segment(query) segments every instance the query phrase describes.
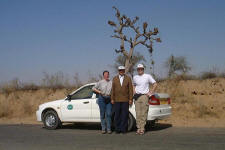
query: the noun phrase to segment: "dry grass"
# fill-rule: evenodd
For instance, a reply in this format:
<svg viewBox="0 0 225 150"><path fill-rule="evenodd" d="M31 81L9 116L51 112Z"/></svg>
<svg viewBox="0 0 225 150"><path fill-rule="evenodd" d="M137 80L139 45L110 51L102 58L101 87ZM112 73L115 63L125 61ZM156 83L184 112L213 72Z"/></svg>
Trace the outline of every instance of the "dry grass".
<svg viewBox="0 0 225 150"><path fill-rule="evenodd" d="M40 104L42 103L56 99L59 99L65 97L66 94L67 96L68 90L64 89L55 90L49 89L40 89L39 90L31 91L29 90L25 91L21 91L21 90L9 93L10 94L2 93L0 95L0 118L5 117L9 118L22 117L30 116L30 115L34 114Z"/></svg>
<svg viewBox="0 0 225 150"><path fill-rule="evenodd" d="M201 126L220 126L225 127L225 112L224 114L225 108L225 79L223 78L212 78L214 79L198 80L183 80L173 79L161 82L158 91L163 92L169 93L171 95L173 111L173 115L166 121L173 124L181 126L197 126L201 124Z"/></svg>
<svg viewBox="0 0 225 150"><path fill-rule="evenodd" d="M185 80L179 77L168 80L161 81L157 92L165 92L170 94L171 96L173 110L173 114L170 119L168 119L164 122L171 123L176 126L220 126L225 127L225 86L225 78L217 78L201 80ZM45 102L63 98L74 89L67 89L65 88L57 89L39 88L34 90L30 90L26 89L22 90L11 89L9 88L8 92L4 92L4 91L0 93L0 123L9 122L17 123L19 122L31 122L35 123L35 112L39 105ZM29 118L28 121L24 118Z"/></svg>

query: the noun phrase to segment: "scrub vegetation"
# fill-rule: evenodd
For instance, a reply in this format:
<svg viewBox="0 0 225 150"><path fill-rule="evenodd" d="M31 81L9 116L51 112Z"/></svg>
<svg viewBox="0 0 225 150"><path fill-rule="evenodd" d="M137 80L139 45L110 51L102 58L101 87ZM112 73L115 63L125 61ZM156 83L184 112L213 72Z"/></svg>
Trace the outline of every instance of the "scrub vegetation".
<svg viewBox="0 0 225 150"><path fill-rule="evenodd" d="M225 118L224 120L225 115L224 110L225 112L225 78L217 77L216 78L204 79L199 80L199 79L184 80L181 78L178 77L160 82L160 86L157 92L165 92L170 94L171 96L173 111L173 113L170 119L166 120L166 122L169 122L175 125L182 126L209 126L211 127L216 126L225 127Z"/></svg>
<svg viewBox="0 0 225 150"><path fill-rule="evenodd" d="M171 96L173 111L172 117L162 122L170 123L175 126L217 126L224 127L225 123L225 86L225 78L224 73L217 73L213 75L208 75L209 71L198 76L178 75L165 79L159 80L159 87L156 92L162 92L169 93ZM37 85L33 83L22 83L19 79L15 79L5 84L1 85L0 92L0 123L36 123L35 112L38 108L39 104L46 102L63 98L69 93L73 91L81 85L84 84L79 79L79 75L75 75L73 85L69 84L62 74L60 75L56 73L52 75L44 75L42 84ZM89 82L96 80L98 78L90 77Z"/></svg>

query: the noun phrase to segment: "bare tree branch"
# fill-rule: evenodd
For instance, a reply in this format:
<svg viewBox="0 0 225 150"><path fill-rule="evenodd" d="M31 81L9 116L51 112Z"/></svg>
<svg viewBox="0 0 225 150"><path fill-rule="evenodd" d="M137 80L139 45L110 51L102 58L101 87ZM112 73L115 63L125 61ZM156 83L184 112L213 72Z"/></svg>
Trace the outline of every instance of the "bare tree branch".
<svg viewBox="0 0 225 150"><path fill-rule="evenodd" d="M133 53L135 46L141 44L146 47L149 51L152 56L153 48L153 41L160 42L161 42L161 40L158 36L157 38L158 32L159 34L158 28L154 28L153 31L149 29L150 30L146 29L148 28L148 23L146 22L144 22L142 26L143 30L141 32L139 26L135 26L135 25L139 19L140 18L136 16L133 20L125 15L121 15L119 10L115 7L112 8L116 11L115 15L117 19L118 23L116 23L112 21L108 21L108 24L114 28L115 28L114 32L115 34L110 37L116 38L121 40L120 49L118 50L114 50L118 53L122 53L126 58L125 65L126 69L126 73L129 70ZM124 28L128 28L132 29L133 32L134 30L134 36L129 38L128 39L126 35L124 35L123 30ZM130 45L129 53L125 48L125 42L128 42Z"/></svg>

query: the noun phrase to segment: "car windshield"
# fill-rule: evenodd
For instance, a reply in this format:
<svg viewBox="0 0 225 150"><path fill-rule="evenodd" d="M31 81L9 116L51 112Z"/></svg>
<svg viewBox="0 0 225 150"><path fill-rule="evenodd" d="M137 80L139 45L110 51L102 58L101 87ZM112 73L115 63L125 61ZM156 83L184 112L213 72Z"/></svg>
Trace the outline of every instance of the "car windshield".
<svg viewBox="0 0 225 150"><path fill-rule="evenodd" d="M92 98L93 93L92 88L94 85L88 85L90 86L86 86L81 89L73 94L71 97L71 100L80 99L85 99Z"/></svg>

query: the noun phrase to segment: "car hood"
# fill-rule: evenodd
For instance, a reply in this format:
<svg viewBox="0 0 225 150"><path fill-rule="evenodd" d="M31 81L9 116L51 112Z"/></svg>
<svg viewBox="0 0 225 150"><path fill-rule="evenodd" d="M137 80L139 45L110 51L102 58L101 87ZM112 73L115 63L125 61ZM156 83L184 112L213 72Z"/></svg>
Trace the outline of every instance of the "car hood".
<svg viewBox="0 0 225 150"><path fill-rule="evenodd" d="M63 99L59 99L61 100L57 100L49 102L44 103L39 106L41 107L54 106L60 106L61 102L66 101Z"/></svg>

